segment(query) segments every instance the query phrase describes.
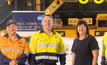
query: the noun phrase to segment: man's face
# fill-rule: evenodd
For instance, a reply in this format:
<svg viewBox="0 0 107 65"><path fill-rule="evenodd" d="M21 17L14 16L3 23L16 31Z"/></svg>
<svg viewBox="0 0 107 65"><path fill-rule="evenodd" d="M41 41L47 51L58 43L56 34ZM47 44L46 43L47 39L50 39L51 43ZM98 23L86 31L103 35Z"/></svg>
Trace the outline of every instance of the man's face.
<svg viewBox="0 0 107 65"><path fill-rule="evenodd" d="M17 28L17 26L15 24L11 24L7 26L7 31L9 35L12 35L16 34Z"/></svg>
<svg viewBox="0 0 107 65"><path fill-rule="evenodd" d="M51 17L49 16L45 16L42 20L42 22L43 28L48 29L52 29L53 21Z"/></svg>

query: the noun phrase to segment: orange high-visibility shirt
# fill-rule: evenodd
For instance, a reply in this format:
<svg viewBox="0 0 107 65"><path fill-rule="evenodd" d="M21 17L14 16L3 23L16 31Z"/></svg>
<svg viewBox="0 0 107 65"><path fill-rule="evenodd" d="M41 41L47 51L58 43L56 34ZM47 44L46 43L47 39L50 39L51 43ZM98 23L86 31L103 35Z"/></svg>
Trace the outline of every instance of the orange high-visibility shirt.
<svg viewBox="0 0 107 65"><path fill-rule="evenodd" d="M29 53L29 49L25 40L25 39L17 34L17 37L14 42L12 42L9 36L8 35L8 34L5 35L0 37L0 49L1 53L10 59L14 60L21 56L22 54L26 54L28 57Z"/></svg>

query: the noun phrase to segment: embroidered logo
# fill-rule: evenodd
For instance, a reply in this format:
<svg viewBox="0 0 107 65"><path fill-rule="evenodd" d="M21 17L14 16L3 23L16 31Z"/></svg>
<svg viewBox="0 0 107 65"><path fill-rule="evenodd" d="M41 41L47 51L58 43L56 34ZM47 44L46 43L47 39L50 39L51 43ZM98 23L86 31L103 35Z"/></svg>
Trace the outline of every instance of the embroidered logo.
<svg viewBox="0 0 107 65"><path fill-rule="evenodd" d="M18 43L21 44L23 43L19 41Z"/></svg>
<svg viewBox="0 0 107 65"><path fill-rule="evenodd" d="M9 22L12 23L12 21Z"/></svg>
<svg viewBox="0 0 107 65"><path fill-rule="evenodd" d="M55 38L58 38L58 36L55 36Z"/></svg>

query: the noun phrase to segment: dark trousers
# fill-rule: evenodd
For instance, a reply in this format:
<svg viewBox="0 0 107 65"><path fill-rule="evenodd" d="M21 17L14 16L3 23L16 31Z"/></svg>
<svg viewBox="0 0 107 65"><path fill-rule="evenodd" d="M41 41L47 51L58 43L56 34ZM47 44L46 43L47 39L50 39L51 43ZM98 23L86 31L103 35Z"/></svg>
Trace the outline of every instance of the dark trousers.
<svg viewBox="0 0 107 65"><path fill-rule="evenodd" d="M54 64L48 64L40 63L35 65L56 65L56 63Z"/></svg>

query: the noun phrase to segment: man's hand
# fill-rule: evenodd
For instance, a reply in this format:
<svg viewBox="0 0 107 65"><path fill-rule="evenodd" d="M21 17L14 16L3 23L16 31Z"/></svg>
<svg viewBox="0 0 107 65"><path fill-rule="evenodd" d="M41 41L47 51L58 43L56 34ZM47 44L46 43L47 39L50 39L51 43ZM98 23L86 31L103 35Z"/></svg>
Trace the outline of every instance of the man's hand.
<svg viewBox="0 0 107 65"><path fill-rule="evenodd" d="M17 63L18 61L17 61L14 60L10 61L9 65L19 65Z"/></svg>

